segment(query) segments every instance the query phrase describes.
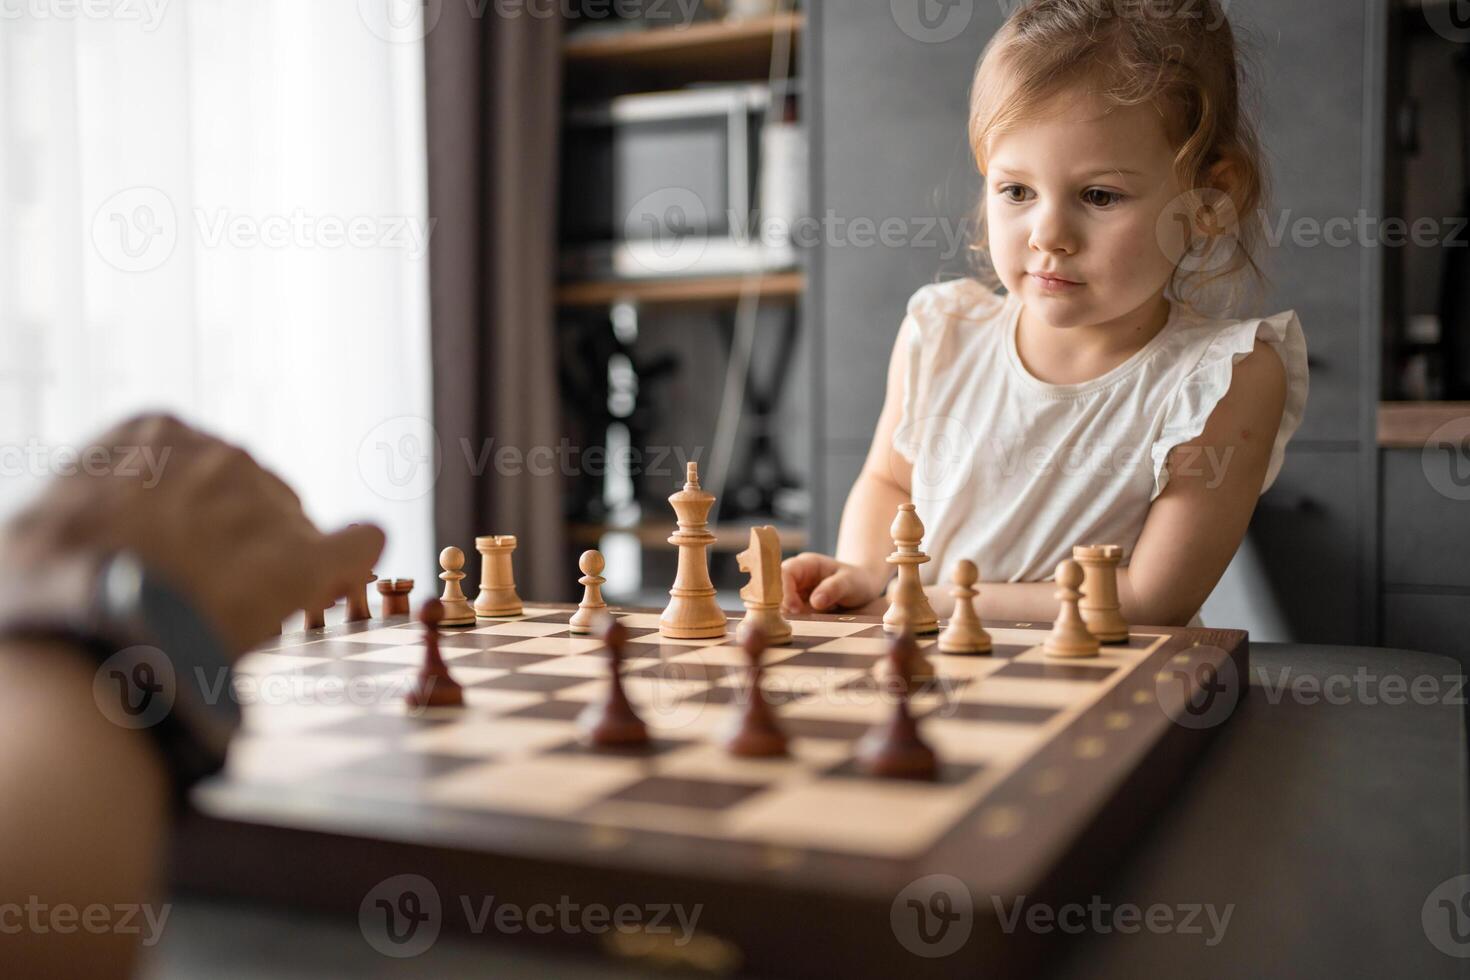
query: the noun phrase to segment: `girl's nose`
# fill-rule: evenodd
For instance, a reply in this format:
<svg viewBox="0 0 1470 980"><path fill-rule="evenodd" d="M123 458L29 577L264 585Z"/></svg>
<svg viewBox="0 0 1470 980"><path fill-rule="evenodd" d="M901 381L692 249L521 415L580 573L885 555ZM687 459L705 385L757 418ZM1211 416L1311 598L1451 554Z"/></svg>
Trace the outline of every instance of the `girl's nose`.
<svg viewBox="0 0 1470 980"><path fill-rule="evenodd" d="M1035 212L1036 217L1028 243L1029 247L1035 251L1050 253L1074 254L1077 249L1076 237L1064 218L1055 208L1040 208Z"/></svg>

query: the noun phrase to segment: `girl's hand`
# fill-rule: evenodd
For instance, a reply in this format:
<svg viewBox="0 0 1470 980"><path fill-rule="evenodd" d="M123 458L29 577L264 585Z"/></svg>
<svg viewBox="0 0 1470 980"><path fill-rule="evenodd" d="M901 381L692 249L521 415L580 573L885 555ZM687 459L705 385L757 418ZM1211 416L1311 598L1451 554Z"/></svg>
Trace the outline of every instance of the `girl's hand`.
<svg viewBox="0 0 1470 980"><path fill-rule="evenodd" d="M867 570L816 552L806 552L782 562L782 573L784 592L782 608L785 613L821 612L861 607L881 596L882 587Z"/></svg>

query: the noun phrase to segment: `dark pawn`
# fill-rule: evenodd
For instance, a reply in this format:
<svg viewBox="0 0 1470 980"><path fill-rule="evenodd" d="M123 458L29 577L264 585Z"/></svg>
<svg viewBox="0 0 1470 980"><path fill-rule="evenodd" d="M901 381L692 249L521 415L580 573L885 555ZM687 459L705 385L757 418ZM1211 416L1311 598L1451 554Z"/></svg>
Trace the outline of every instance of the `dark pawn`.
<svg viewBox="0 0 1470 980"><path fill-rule="evenodd" d="M425 629L425 658L414 685L407 694L406 701L411 707L450 707L463 705L464 701L462 687L450 674L440 654L438 626L444 615L443 606L439 599L431 598L425 602L421 608L419 618Z"/></svg>
<svg viewBox="0 0 1470 980"><path fill-rule="evenodd" d="M604 614L597 632L609 651L610 680L607 697L601 702L590 702L577 719L583 740L590 745L604 747L620 747L646 745L649 741L647 729L628 701L621 682L621 669L628 632L615 618Z"/></svg>
<svg viewBox="0 0 1470 980"><path fill-rule="evenodd" d="M934 753L919 735L916 722L908 710L913 678L912 670L917 648L912 633L905 631L891 640L887 655L889 659L889 675L895 679L897 698L893 713L889 720L874 727L860 741L857 747L857 762L868 775L887 778L934 779L938 764Z"/></svg>
<svg viewBox="0 0 1470 980"><path fill-rule="evenodd" d="M727 740L726 747L732 756L757 758L783 756L788 752L787 738L778 725L761 685L762 666L761 661L767 645L764 631L754 627L745 636L742 645L750 661L748 677L748 697L738 730Z"/></svg>

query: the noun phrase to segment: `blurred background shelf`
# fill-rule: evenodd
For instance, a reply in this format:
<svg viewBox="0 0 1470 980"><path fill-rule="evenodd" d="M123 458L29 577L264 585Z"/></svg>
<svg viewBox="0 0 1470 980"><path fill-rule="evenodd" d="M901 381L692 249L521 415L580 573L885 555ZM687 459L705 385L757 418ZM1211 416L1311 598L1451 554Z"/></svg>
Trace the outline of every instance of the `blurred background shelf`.
<svg viewBox="0 0 1470 980"><path fill-rule="evenodd" d="M735 21L696 22L690 25L569 36L563 47L570 86L613 78L621 90L671 88L694 82L764 79L769 72L772 44L778 36L789 33L794 39L806 25L803 13L786 12Z"/></svg>
<svg viewBox="0 0 1470 980"><path fill-rule="evenodd" d="M688 306L735 303L748 288L757 288L761 300L793 300L801 296L806 287L805 275L799 270L765 275L758 278L737 276L652 280L600 280L564 283L557 288L556 299L561 307L602 307L626 301L648 306Z"/></svg>
<svg viewBox="0 0 1470 980"><path fill-rule="evenodd" d="M1449 423L1470 418L1470 402L1384 402L1379 405L1378 422L1378 443L1381 448L1422 449L1436 431Z"/></svg>

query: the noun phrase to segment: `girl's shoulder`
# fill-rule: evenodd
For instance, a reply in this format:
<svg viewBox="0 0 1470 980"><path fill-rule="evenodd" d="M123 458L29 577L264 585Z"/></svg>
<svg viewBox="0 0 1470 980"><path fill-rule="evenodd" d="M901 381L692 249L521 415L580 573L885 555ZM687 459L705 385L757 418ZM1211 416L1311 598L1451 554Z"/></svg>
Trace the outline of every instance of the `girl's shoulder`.
<svg viewBox="0 0 1470 980"><path fill-rule="evenodd" d="M927 284L914 292L908 301L906 309L907 317L913 320L921 335L957 324L980 325L998 321L1007 304L1007 297L990 289L972 278L962 278L943 282Z"/></svg>

